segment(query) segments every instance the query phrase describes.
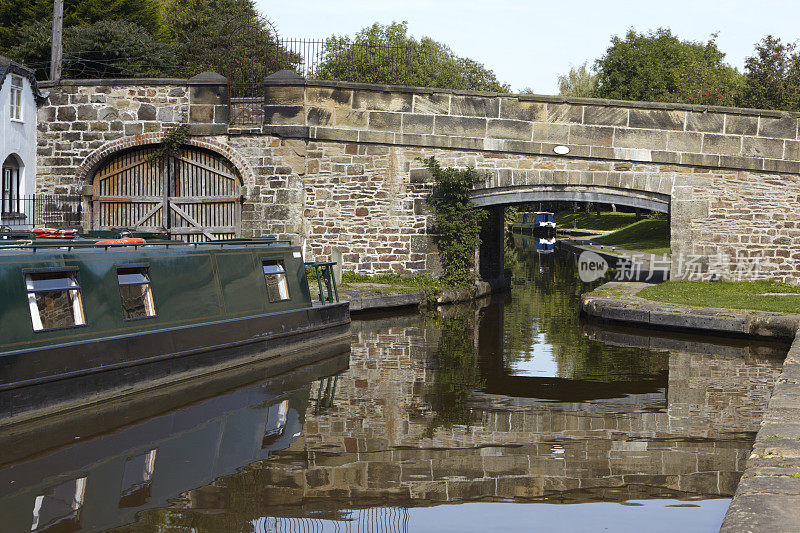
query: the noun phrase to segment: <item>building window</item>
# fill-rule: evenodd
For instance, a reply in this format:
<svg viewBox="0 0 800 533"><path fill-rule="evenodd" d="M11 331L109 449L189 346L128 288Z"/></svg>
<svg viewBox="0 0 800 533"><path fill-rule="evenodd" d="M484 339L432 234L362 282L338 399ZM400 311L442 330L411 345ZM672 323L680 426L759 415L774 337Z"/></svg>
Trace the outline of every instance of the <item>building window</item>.
<svg viewBox="0 0 800 533"><path fill-rule="evenodd" d="M138 319L152 317L156 316L155 307L150 284L149 267L119 267L117 271L122 303L123 315L126 320Z"/></svg>
<svg viewBox="0 0 800 533"><path fill-rule="evenodd" d="M145 504L148 500L151 494L151 488L154 472L157 449L152 449L146 453L133 457L127 459L124 466L121 492L119 502L119 508L125 508L138 507Z"/></svg>
<svg viewBox="0 0 800 533"><path fill-rule="evenodd" d="M268 292L268 298L270 302L277 302L291 299L290 298L287 278L283 260L263 260L263 270Z"/></svg>
<svg viewBox="0 0 800 533"><path fill-rule="evenodd" d="M0 177L0 213L5 214L20 213L20 167L14 155L9 155L3 163L2 168L2 174Z"/></svg>
<svg viewBox="0 0 800 533"><path fill-rule="evenodd" d="M70 271L55 271L26 273L25 278L30 312L34 331L40 331L85 325L85 320L82 303L81 292L76 270Z"/></svg>
<svg viewBox="0 0 800 533"><path fill-rule="evenodd" d="M81 529L81 512L84 502L87 477L82 477L67 481L51 488L42 494L37 496L34 502L33 517L31 528L31 532L73 532Z"/></svg>
<svg viewBox="0 0 800 533"><path fill-rule="evenodd" d="M11 95L10 104L10 117L12 120L23 121L22 110L22 104L23 80L21 76L11 75L10 97Z"/></svg>

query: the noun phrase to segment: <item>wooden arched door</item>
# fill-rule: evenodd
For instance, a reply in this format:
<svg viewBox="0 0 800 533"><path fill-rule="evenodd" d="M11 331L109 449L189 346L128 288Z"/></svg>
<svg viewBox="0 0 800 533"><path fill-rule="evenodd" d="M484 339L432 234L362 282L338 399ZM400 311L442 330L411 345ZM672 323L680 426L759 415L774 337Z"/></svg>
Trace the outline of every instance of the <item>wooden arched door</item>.
<svg viewBox="0 0 800 533"><path fill-rule="evenodd" d="M178 154L156 158L155 147L142 147L120 153L102 165L94 175L93 229L130 228L145 231L168 233L172 238L194 242L236 237L240 233L241 215L241 183L238 173L232 164L218 154L195 147L182 146Z"/></svg>

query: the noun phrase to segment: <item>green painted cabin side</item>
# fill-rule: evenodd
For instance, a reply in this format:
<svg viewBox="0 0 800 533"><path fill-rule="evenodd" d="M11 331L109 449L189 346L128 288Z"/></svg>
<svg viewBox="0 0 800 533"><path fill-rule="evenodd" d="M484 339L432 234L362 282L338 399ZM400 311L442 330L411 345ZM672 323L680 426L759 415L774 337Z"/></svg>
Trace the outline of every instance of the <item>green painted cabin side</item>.
<svg viewBox="0 0 800 533"><path fill-rule="evenodd" d="M107 247L83 247L9 248L0 250L0 353L157 331L275 313L312 306L304 264L299 248L280 243L251 244L232 242L226 245L159 245ZM48 269L76 269L86 325L34 332L25 279L25 272ZM147 266L156 316L132 319L124 319L117 268L127 266ZM269 302L265 277L262 268L263 260L283 260L289 292L289 300Z"/></svg>

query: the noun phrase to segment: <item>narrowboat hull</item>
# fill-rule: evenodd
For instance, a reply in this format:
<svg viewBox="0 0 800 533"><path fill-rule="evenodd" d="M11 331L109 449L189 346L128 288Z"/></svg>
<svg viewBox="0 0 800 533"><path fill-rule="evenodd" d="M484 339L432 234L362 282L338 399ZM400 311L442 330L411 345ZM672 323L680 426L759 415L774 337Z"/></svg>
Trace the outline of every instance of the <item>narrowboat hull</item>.
<svg viewBox="0 0 800 533"><path fill-rule="evenodd" d="M329 356L331 348L338 353L349 349L349 307L347 302L284 311L265 315L219 321L163 330L7 353L0 358L0 422L5 424L59 412L116 396L215 373L228 369L266 360L295 360L294 355L305 354L304 364L314 360L314 354Z"/></svg>

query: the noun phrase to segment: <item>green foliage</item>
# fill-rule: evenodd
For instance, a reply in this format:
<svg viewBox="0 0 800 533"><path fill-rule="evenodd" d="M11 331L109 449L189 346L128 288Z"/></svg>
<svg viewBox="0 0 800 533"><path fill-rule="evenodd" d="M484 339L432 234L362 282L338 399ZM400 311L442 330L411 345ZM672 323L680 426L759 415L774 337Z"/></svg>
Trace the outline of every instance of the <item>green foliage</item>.
<svg viewBox="0 0 800 533"><path fill-rule="evenodd" d="M785 43L769 34L760 42L756 44L755 55L747 58L745 62L745 86L740 104L746 107L800 111L800 53L795 51L797 45L790 43Z"/></svg>
<svg viewBox="0 0 800 533"><path fill-rule="evenodd" d="M205 70L213 70L227 77L232 83L253 85L260 95L260 85L265 75L289 67L296 58L278 46L267 24L259 15L252 0L110 0L106 2L95 0L67 0L65 7L63 76L67 78L98 78L144 76L189 77ZM17 0L0 0L0 52L39 70L38 77L44 78L49 67L51 34L52 1L21 5Z"/></svg>
<svg viewBox="0 0 800 533"><path fill-rule="evenodd" d="M555 214L556 221L558 228L569 228L603 230L614 230L631 224L635 222L635 214L624 212L603 212L599 215L592 213L564 211L560 211Z"/></svg>
<svg viewBox="0 0 800 533"><path fill-rule="evenodd" d="M596 91L597 85L597 74L589 68L588 63L584 63L579 67L571 67L569 71L566 75L559 75L558 79L559 95L563 96L582 97L592 97Z"/></svg>
<svg viewBox="0 0 800 533"><path fill-rule="evenodd" d="M414 86L500 92L509 92L509 86L498 81L493 72L474 60L457 56L445 45L427 37L417 40L407 34L408 28L407 22L394 22L388 25L374 24L361 30L351 39L347 36L331 36L326 42L331 51L315 74L322 79L340 80L357 82L410 85ZM351 43L358 46L351 47Z"/></svg>
<svg viewBox="0 0 800 533"><path fill-rule="evenodd" d="M443 281L426 274L415 274L411 276L401 276L397 274L388 274L368 275L347 271L342 273L342 284L355 283L371 283L384 284L397 289L411 289L425 292L427 304L433 304L444 289L450 288Z"/></svg>
<svg viewBox="0 0 800 533"><path fill-rule="evenodd" d="M267 23L259 14L252 0L163 0L165 6L166 36L173 44L179 64L191 64L195 73L212 70L228 78L232 84L255 84L260 94L260 85L266 75L285 68L291 68L291 56L278 48L275 35L271 32Z"/></svg>
<svg viewBox="0 0 800 533"><path fill-rule="evenodd" d="M614 246L625 249L663 255L668 255L670 251L669 222L664 216L659 218L650 218L642 220L621 228L604 236L593 239L597 243Z"/></svg>
<svg viewBox="0 0 800 533"><path fill-rule="evenodd" d="M511 206L506 206L504 210L504 223L505 227L510 229L509 227L516 222L517 216L521 210L519 208L516 204Z"/></svg>
<svg viewBox="0 0 800 533"><path fill-rule="evenodd" d="M104 78L142 76L159 76L169 74L161 65L171 65L175 63L175 57L168 44L154 40L145 28L135 23L121 20L103 20L92 23L83 23L66 27L63 34L64 57L62 67L62 76L66 78ZM20 30L18 44L7 51L10 57L33 67L49 68L52 27L52 21L42 21L27 26Z"/></svg>
<svg viewBox="0 0 800 533"><path fill-rule="evenodd" d="M64 29L78 25L90 25L102 21L120 21L134 24L151 36L159 36L164 27L160 0L64 0ZM53 14L53 0L0 0L0 54L9 55L9 50L21 44L21 37L29 27L38 24L51 22Z"/></svg>
<svg viewBox="0 0 800 533"><path fill-rule="evenodd" d="M691 306L754 310L783 313L800 313L800 287L775 281L757 281L727 282L669 281L640 290L637 296L651 300ZM786 294L780 297L773 294Z"/></svg>
<svg viewBox="0 0 800 533"><path fill-rule="evenodd" d="M435 367L434 380L427 393L427 397L435 414L424 434L428 438L432 437L435 429L439 427L450 428L454 425L469 425L471 421L471 412L468 404L473 391L482 389L485 385L478 363L478 355L474 345L474 336L477 329L474 318L467 312L455 316L445 317L428 316L427 326L438 326L442 333L433 359Z"/></svg>
<svg viewBox="0 0 800 533"><path fill-rule="evenodd" d="M465 286L474 281L475 275L472 267L475 254L480 241L480 225L486 215L485 211L479 208L471 201L470 194L474 184L481 177L472 167L463 170L451 168L443 169L433 156L422 160L430 171L434 180L434 188L427 202L433 208L436 231L441 235L437 242L444 271L441 279L445 284L453 286Z"/></svg>
<svg viewBox="0 0 800 533"><path fill-rule="evenodd" d="M163 161L165 158L178 155L181 146L189 136L189 126L186 124L181 124L173 128L167 130L162 140L149 157L148 161Z"/></svg>
<svg viewBox="0 0 800 533"><path fill-rule="evenodd" d="M694 104L723 105L734 105L743 86L742 76L733 68L723 62L725 54L717 48L714 34L706 43L679 40L669 29L660 28L656 30L641 34L630 28L624 39L614 36L604 56L596 61L597 85L594 95L601 98L646 101L680 102Z"/></svg>

